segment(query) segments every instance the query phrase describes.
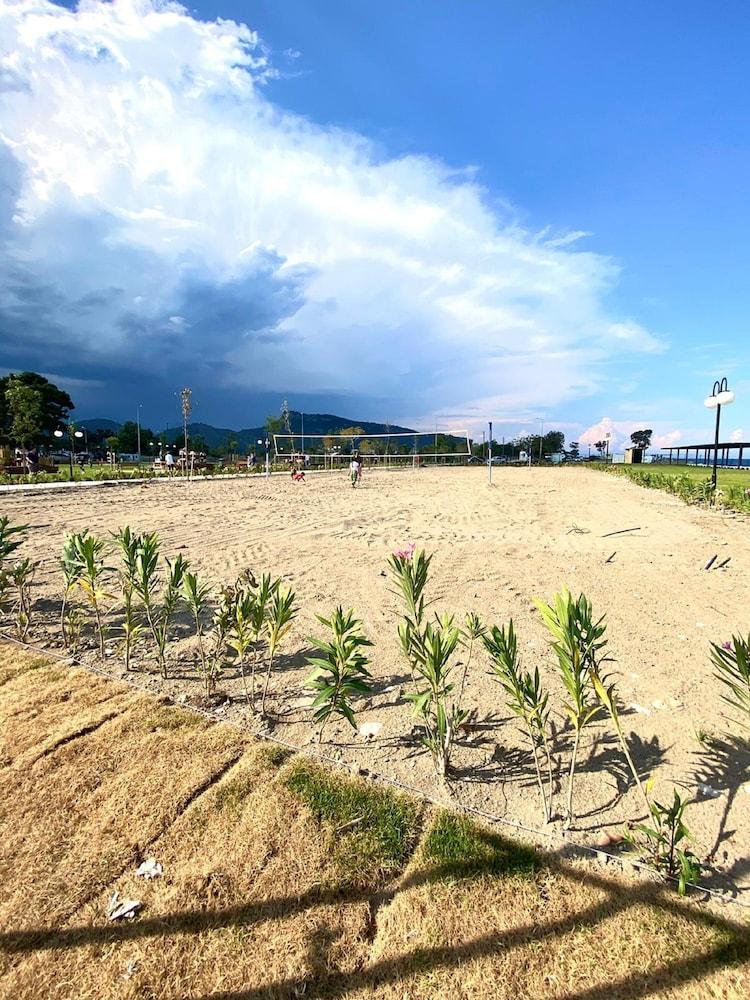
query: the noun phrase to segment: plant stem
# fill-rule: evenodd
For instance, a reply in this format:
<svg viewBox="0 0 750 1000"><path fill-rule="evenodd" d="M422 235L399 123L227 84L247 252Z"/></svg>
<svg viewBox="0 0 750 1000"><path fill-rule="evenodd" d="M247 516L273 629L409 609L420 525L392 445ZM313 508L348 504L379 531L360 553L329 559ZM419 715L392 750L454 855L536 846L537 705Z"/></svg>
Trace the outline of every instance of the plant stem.
<svg viewBox="0 0 750 1000"><path fill-rule="evenodd" d="M566 828L571 828L573 821L573 788L581 730L580 726L577 726L576 731L569 775L567 809L567 815Z"/></svg>
<svg viewBox="0 0 750 1000"><path fill-rule="evenodd" d="M550 821L550 814L548 802L545 792L541 772L536 741L532 727L527 724L528 734L531 741L536 773L537 781L543 805L544 818L547 823Z"/></svg>
<svg viewBox="0 0 750 1000"><path fill-rule="evenodd" d="M268 690L273 660L275 652L275 645L269 645L269 655L267 668L264 687L262 695L261 706L261 715L265 716L265 710L266 698Z"/></svg>

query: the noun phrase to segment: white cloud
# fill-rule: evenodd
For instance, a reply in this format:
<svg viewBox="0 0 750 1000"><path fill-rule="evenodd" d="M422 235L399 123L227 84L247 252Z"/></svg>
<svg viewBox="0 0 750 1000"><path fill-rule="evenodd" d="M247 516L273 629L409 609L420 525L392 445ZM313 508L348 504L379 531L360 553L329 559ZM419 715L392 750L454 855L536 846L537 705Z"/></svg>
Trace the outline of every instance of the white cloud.
<svg viewBox="0 0 750 1000"><path fill-rule="evenodd" d="M610 259L575 248L585 233L532 233L496 213L469 170L453 170L428 157L386 158L363 137L285 113L266 97L263 86L275 73L255 32L229 21L200 22L176 4L121 0L106 4L84 0L76 13L40 0L0 1L0 46L6 90L1 96L2 136L20 167L18 198L7 221L0 220L8 255L22 270L26 299L16 285L0 287L0 307L27 323L40 344L53 328L86 357L120 357L151 344L154 358L168 357L176 333L181 346L192 338L196 360L208 341L221 376L249 386L302 392L318 388L388 398L415 420L452 409L502 418L542 403L547 409L597 391L603 363L622 355L663 350L662 342L632 318L610 315L605 299L619 272ZM28 301L48 302L41 320Z"/></svg>
<svg viewBox="0 0 750 1000"><path fill-rule="evenodd" d="M683 431L676 429L661 421L645 420L614 420L604 416L600 421L589 427L579 435L579 443L593 446L598 440L604 440L609 432L611 452L621 452L631 445L630 435L635 431L649 428L653 430L651 449L656 450L684 443L688 444L703 441L701 430L689 432L687 437Z"/></svg>

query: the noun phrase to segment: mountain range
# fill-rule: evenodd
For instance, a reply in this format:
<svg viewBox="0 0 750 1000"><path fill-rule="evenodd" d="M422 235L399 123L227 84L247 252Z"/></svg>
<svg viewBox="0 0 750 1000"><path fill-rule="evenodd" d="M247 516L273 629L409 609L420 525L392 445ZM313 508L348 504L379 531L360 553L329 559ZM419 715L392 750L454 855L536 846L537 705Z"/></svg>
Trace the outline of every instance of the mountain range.
<svg viewBox="0 0 750 1000"><path fill-rule="evenodd" d="M338 433L343 428L360 427L365 434L412 433L414 429L395 425L346 418L331 414L302 414L297 411L290 411L290 426L293 434L317 435ZM187 427L191 437L201 436L209 448L219 448L227 444L229 439L236 442L235 448L242 452L264 438L266 431L264 426L241 429L224 428L201 422L190 422ZM76 421L76 426L91 432L99 430L105 430L114 434L118 432L123 423L106 418L93 418ZM182 426L173 426L158 432L162 438L170 440L179 439L183 432Z"/></svg>

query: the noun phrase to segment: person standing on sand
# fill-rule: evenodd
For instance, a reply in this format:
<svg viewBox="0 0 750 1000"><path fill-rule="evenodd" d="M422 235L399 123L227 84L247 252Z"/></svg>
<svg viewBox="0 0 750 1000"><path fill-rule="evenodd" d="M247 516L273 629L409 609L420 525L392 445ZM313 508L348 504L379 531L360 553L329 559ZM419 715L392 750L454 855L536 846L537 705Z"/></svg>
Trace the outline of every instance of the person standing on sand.
<svg viewBox="0 0 750 1000"><path fill-rule="evenodd" d="M175 464L175 460L171 450L167 450L165 457L165 463L168 475L172 475L174 471Z"/></svg>
<svg viewBox="0 0 750 1000"><path fill-rule="evenodd" d="M361 459L358 454L354 454L350 463L350 475L352 487L358 486L361 481L362 471L362 464Z"/></svg>

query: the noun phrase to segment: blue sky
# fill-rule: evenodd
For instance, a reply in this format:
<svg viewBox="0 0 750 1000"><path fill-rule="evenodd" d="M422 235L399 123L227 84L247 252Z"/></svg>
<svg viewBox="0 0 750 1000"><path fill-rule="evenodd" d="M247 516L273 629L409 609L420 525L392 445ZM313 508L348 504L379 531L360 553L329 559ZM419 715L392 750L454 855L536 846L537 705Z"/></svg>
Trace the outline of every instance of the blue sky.
<svg viewBox="0 0 750 1000"><path fill-rule="evenodd" d="M510 435L540 420L563 427L569 439L607 427L620 439L635 425L653 426L662 442L707 438L711 417L701 404L715 377L727 375L739 398L726 417L726 434L750 435L750 382L746 344L750 151L746 57L750 12L745 4L570 2L325 2L321 0L201 3L181 14L128 0L73 13L49 6L44 31L30 32L31 4L21 1L0 8L17 33L2 46L15 75L0 104L8 149L0 152L7 209L0 230L14 282L0 285L0 366L40 368L69 382L82 414L127 417L137 396L156 425L167 418L181 383L195 384L196 418L234 426L251 424L287 395L292 406L412 423L478 427L490 417ZM255 37L212 23L219 17L248 25ZM250 55L242 65L225 53L233 46Z"/></svg>

